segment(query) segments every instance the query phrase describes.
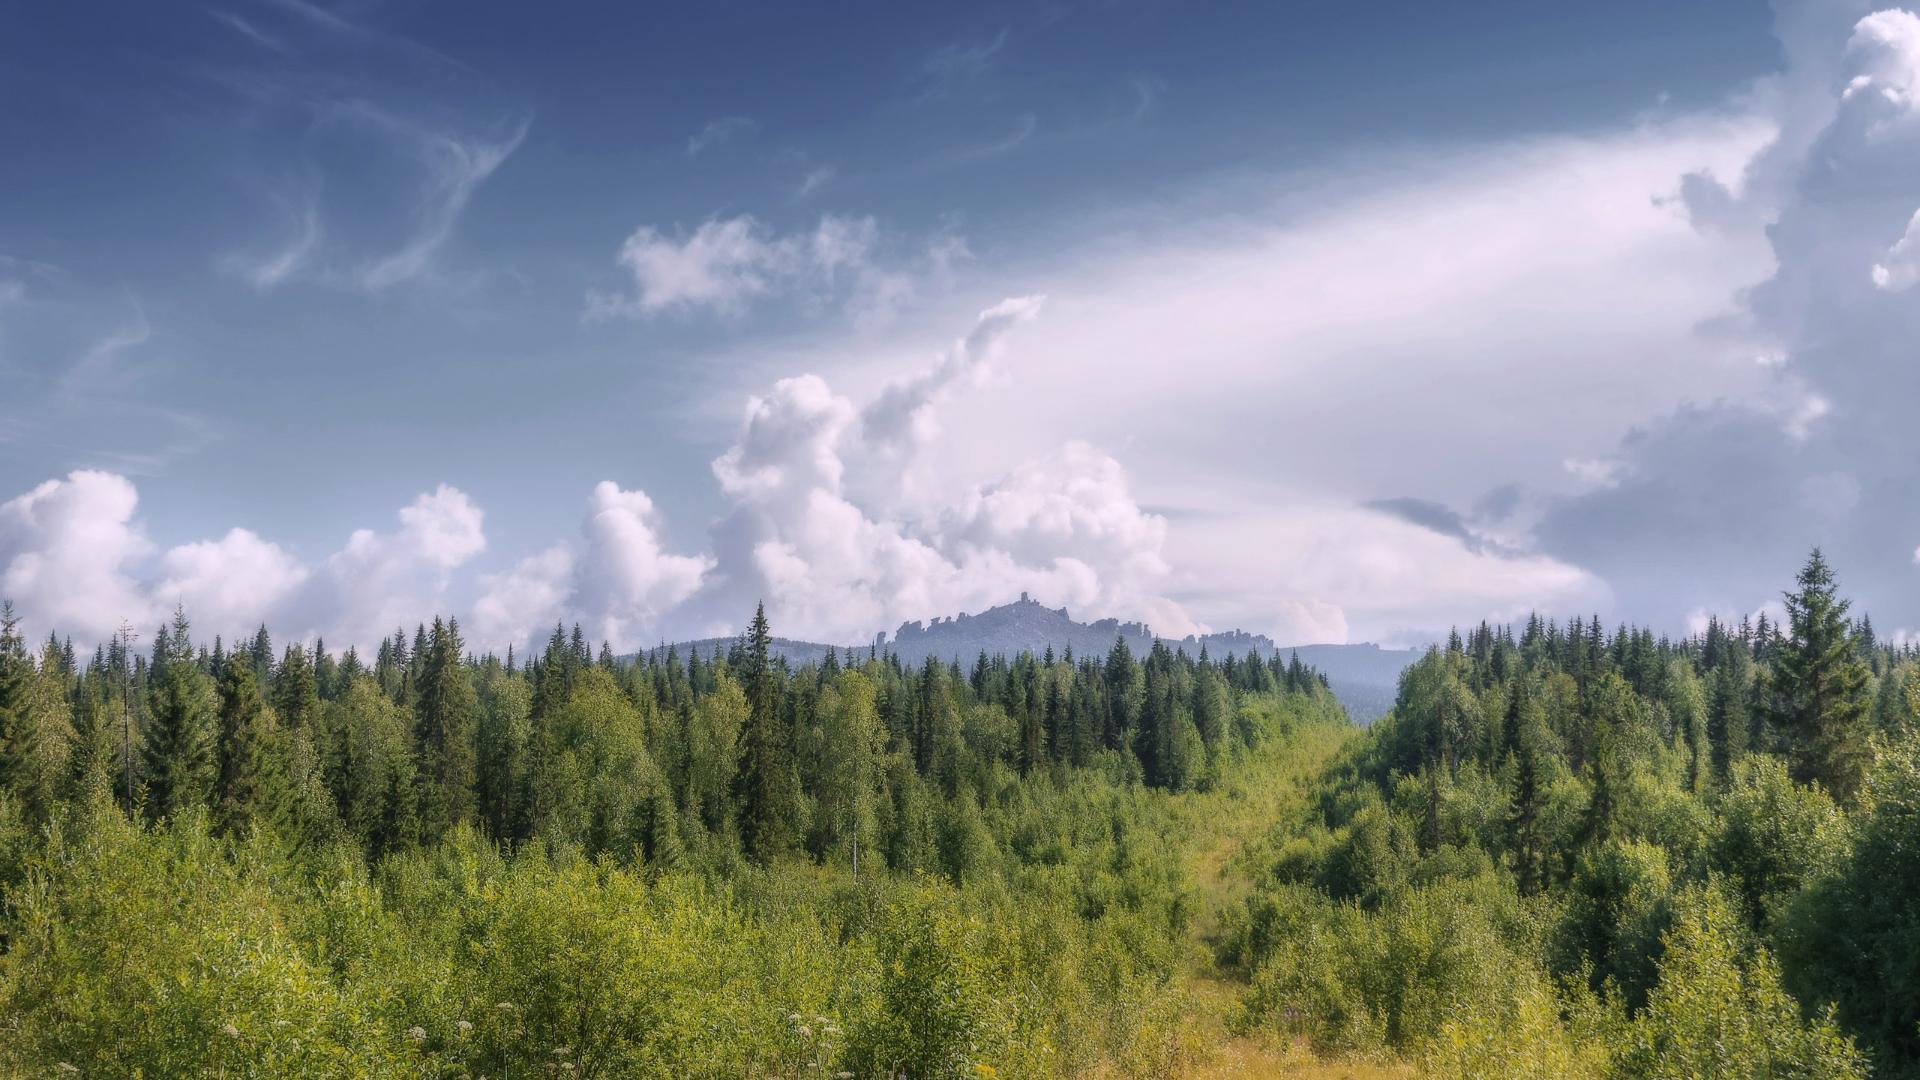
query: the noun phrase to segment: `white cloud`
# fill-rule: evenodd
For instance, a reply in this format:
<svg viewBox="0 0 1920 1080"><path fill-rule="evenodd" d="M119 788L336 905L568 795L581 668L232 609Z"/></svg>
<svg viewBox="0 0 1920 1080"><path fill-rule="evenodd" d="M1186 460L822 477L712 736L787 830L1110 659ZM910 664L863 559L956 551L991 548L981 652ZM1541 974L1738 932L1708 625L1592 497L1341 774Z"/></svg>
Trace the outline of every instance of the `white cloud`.
<svg viewBox="0 0 1920 1080"><path fill-rule="evenodd" d="M1912 287L1920 278L1920 211L1916 211L1899 240L1889 248L1884 259L1872 267L1870 274L1875 286L1886 291L1902 291Z"/></svg>
<svg viewBox="0 0 1920 1080"><path fill-rule="evenodd" d="M309 198L291 208L292 234L280 249L263 255L231 255L221 260L221 268L245 281L258 292L269 292L307 269L320 244L323 232L317 200Z"/></svg>
<svg viewBox="0 0 1920 1080"><path fill-rule="evenodd" d="M665 550L659 534L660 523L652 502L642 490L624 490L607 480L595 485L583 529L585 553L578 566L573 598L575 609L586 612L598 637L619 643L623 648L640 645L644 634L659 629L661 617L692 595L714 564L709 557L672 554Z"/></svg>
<svg viewBox="0 0 1920 1080"><path fill-rule="evenodd" d="M1527 489L1535 517L1548 499L1625 478L1630 456L1617 452L1620 432L1689 400L1773 401L1777 374L1752 363L1753 337L1717 325L1736 310L1735 293L1768 274L1771 262L1758 227L1699 232L1670 198L1687 173L1735 176L1777 127L1769 118L1729 114L1680 117L1598 134L1383 155L1308 174L1220 181L1177 204L1103 210L1028 238L1029 260L996 265L997 292L1046 289L1046 315L1004 346L1010 379L941 402L938 452L916 454L920 488L948 501L1055 452L1064 434L1124 457L1134 503L1165 510L1167 576L1153 591L1215 626L1238 625L1287 638L1397 638L1539 605L1556 608L1604 599L1608 585L1570 559L1529 553L1531 521L1504 522L1481 538L1445 534L1353 505L1410 494L1462 506L1511 481ZM755 345L757 369L816 371L838 388L897 380L897 357L926 347L903 335L870 343ZM846 454L844 493L879 522L884 488L863 475L880 454ZM934 536L906 513L910 536ZM1370 585L1385 565L1392 588Z"/></svg>
<svg viewBox="0 0 1920 1080"><path fill-rule="evenodd" d="M708 122L700 132L689 138L686 149L688 158L694 158L709 150L730 142L753 135L758 129L757 122L746 116L728 116Z"/></svg>
<svg viewBox="0 0 1920 1080"><path fill-rule="evenodd" d="M790 296L817 307L838 303L858 321L882 320L914 294L922 278L941 279L965 244L943 234L918 250L909 245L895 255L884 249L897 246L872 217L823 215L812 230L781 234L749 215L707 220L690 232L671 235L652 225L641 226L624 240L616 260L633 281L630 293L589 292L586 318L630 317L644 318L704 311L727 317L739 317L755 302Z"/></svg>
<svg viewBox="0 0 1920 1080"><path fill-rule="evenodd" d="M311 572L286 550L245 528L234 528L218 540L193 542L171 548L160 558L157 579L150 593L161 609L177 604L186 610L198 624L219 633L242 630L284 613L284 606L304 586Z"/></svg>
<svg viewBox="0 0 1920 1080"><path fill-rule="evenodd" d="M1767 359L1759 392L1709 405L1679 408L1646 423L1620 446L1630 478L1614 489L1571 500L1548 517L1543 531L1550 548L1607 576L1638 611L1684 602L1724 611L1779 589L1814 544L1823 547L1862 612L1875 604L1907 604L1915 585L1912 564L1887 539L1920 534L1920 478L1911 467L1911 402L1920 399L1920 370L1913 364L1910 344L1920 332L1920 305L1916 305L1915 207L1920 200L1920 18L1900 9L1869 13L1859 5L1796 2L1779 5L1778 27L1788 66L1759 100L1772 114L1779 136L1751 157L1739 192L1727 192L1726 215L1767 224L1772 276L1742 293L1739 313L1727 321Z"/></svg>
<svg viewBox="0 0 1920 1080"><path fill-rule="evenodd" d="M679 555L666 550L661 534L662 522L650 498L640 490L624 490L611 481L601 481L591 492L578 547L563 542L523 560L505 573L483 576L475 611L473 642L485 648L525 647L531 635L553 621L582 623L587 634L625 651L647 645L664 627L664 618L698 589L714 564L708 555Z"/></svg>
<svg viewBox="0 0 1920 1080"><path fill-rule="evenodd" d="M48 481L0 505L0 596L14 600L28 628L42 630L55 627L83 642L106 640L124 619L142 627L154 617L155 607L132 575L136 563L153 548L136 516L138 491L125 477L98 471L75 471L64 479Z"/></svg>
<svg viewBox="0 0 1920 1080"><path fill-rule="evenodd" d="M865 407L857 407L817 375L790 376L749 401L739 440L713 462L713 473L733 508L714 530L716 568L710 586L694 599L696 617L735 621L761 599L783 632L849 642L906 620L989 606L1022 590L1083 611L1149 619L1170 632L1186 632L1199 625L1158 591L1170 572L1162 553L1166 522L1138 507L1120 463L1090 446L1074 441L984 482L956 480L922 467L940 448L936 413L960 386L978 385L1012 327L1031 319L1041 306L1037 296L1001 301L981 313L972 330L925 369L891 383Z"/></svg>
<svg viewBox="0 0 1920 1080"><path fill-rule="evenodd" d="M1568 473L1589 487L1608 488L1618 486L1623 466L1619 460L1607 458L1583 458L1571 457L1563 460L1563 466Z"/></svg>
<svg viewBox="0 0 1920 1080"><path fill-rule="evenodd" d="M571 593L575 559L568 544L560 543L519 561L507 571L480 576L478 598L474 604L470 638L477 647L495 649L524 648L532 633L562 618Z"/></svg>
<svg viewBox="0 0 1920 1080"><path fill-rule="evenodd" d="M704 221L691 235L677 241L651 226L642 226L624 241L617 260L634 278L635 293L631 298L601 297L590 300L590 314L651 316L665 311L703 307L730 314L742 310L746 301L770 292L777 281L789 275L799 254L793 241L768 237L765 228L749 216Z"/></svg>
<svg viewBox="0 0 1920 1080"><path fill-rule="evenodd" d="M345 545L316 569L292 610L282 617L306 633L319 633L362 647L447 609L450 574L486 548L482 511L460 490L443 484L399 510L399 529L388 533L365 528L353 531Z"/></svg>
<svg viewBox="0 0 1920 1080"><path fill-rule="evenodd" d="M835 167L822 165L810 168L806 171L795 191L795 198L803 200L823 187L837 175Z"/></svg>
<svg viewBox="0 0 1920 1080"><path fill-rule="evenodd" d="M469 138L413 125L361 104L352 112L404 139L425 169L424 191L415 209L413 231L403 246L362 266L355 276L362 288L377 291L418 278L430 268L437 253L446 244L474 192L518 149L532 122L523 117L500 139Z"/></svg>

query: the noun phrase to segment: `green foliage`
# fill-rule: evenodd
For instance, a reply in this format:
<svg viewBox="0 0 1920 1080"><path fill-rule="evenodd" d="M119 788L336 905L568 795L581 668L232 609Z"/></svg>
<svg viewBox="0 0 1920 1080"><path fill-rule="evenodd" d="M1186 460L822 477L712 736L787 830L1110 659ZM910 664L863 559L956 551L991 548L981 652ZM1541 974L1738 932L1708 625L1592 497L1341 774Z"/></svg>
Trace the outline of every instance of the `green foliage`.
<svg viewBox="0 0 1920 1080"><path fill-rule="evenodd" d="M11 792L20 809L30 820L43 821L50 811L54 793L48 759L51 752L44 714L36 693L37 672L17 630L17 620L10 604L0 604L0 790Z"/></svg>
<svg viewBox="0 0 1920 1080"><path fill-rule="evenodd" d="M1851 627L1844 618L1850 604L1837 598L1835 576L1816 548L1797 578L1798 590L1785 594L1789 632L1773 660L1769 685L1774 701L1773 721L1790 736L1788 749L1794 777L1798 782L1819 782L1839 799L1849 799L1858 788L1867 760L1866 731L1870 697L1868 692L1869 668L1859 659Z"/></svg>
<svg viewBox="0 0 1920 1080"><path fill-rule="evenodd" d="M149 692L151 721L143 750L149 811L156 816L171 817L208 806L217 775L215 697L210 678L195 665L188 637L188 623L184 613L176 613L170 633L157 641L155 657L156 666Z"/></svg>
<svg viewBox="0 0 1920 1080"><path fill-rule="evenodd" d="M1651 991L1644 1013L1621 1034L1616 1074L1650 1080L1702 1080L1767 1077L1843 1080L1866 1076L1864 1061L1827 1015L1803 1024L1796 1004L1781 987L1779 972L1770 954L1750 943L1735 909L1715 887L1697 888L1686 896L1665 945L1658 985Z"/></svg>
<svg viewBox="0 0 1920 1080"><path fill-rule="evenodd" d="M1858 1033L1884 1075L1920 1076L1920 907L1914 900L1920 893L1920 742L1907 740L1885 748L1862 794L1862 813L1849 851L1831 873L1795 899L1788 918L1784 961L1802 1000L1835 1002L1838 1019L1846 1029Z"/></svg>
<svg viewBox="0 0 1920 1080"><path fill-rule="evenodd" d="M1821 788L1793 783L1784 765L1774 758L1754 758L1741 763L1719 805L1718 823L1707 852L1710 864L1725 876L1727 886L1750 925L1759 930L1774 927L1788 905L1807 883L1821 879L1845 858L1848 826L1841 812Z"/></svg>
<svg viewBox="0 0 1920 1080"><path fill-rule="evenodd" d="M264 629L237 653L193 651L184 611L155 635L151 665L117 645L77 669L56 646L37 658L0 628L0 1075L67 1065L98 1075L737 1076L1172 1075L1189 1059L1198 940L1215 945L1219 970L1245 980L1245 1026L1329 1052L1414 1058L1437 1076L1863 1076L1856 1038L1882 1075L1920 1075L1920 857L1920 679L1915 655L1853 628L1817 554L1790 601L1788 633L1718 624L1681 642L1585 619L1458 633L1404 673L1394 712L1360 736L1298 660L1189 657L1162 644L1137 660L1120 641L1105 658L980 657L971 670L880 655L795 667L773 655L764 614L721 656L594 657L577 627L522 664L468 656L450 619L384 640L371 667L292 644L276 663ZM1236 851L1199 851L1200 813L1286 805L1270 836ZM1332 768L1285 771L1286 754L1340 747ZM1284 805L1259 786L1275 777L1292 786Z"/></svg>
<svg viewBox="0 0 1920 1080"><path fill-rule="evenodd" d="M1912 846L1920 831L1920 741L1903 717L1913 658L1852 627L1817 551L1789 599L1787 634L1711 622L1703 635L1677 643L1624 627L1609 637L1597 621L1531 621L1522 635L1485 625L1430 652L1404 674L1395 708L1322 783L1313 816L1277 829L1267 873L1222 944L1222 959L1254 975L1245 1000L1249 1024L1308 1040L1326 1052L1410 1054L1439 1076L1846 1077L1866 1075L1856 1038L1884 1075L1920 1076L1920 876ZM1878 744L1865 739L1868 667L1880 671ZM1877 754L1863 792L1858 773Z"/></svg>
<svg viewBox="0 0 1920 1080"><path fill-rule="evenodd" d="M1346 730L1337 706L1307 670L1254 660L1217 666L1160 649L1149 702L1141 664L989 659L969 682L937 663L912 672L885 658L793 670L769 656L764 620L730 657L592 661L581 635L556 631L545 653L520 669L466 656L451 620L383 642L372 668L292 644L275 660L264 629L243 652L194 652L184 612L158 634L150 667L115 649L82 671L8 651L0 665L54 735L47 812L30 811L31 777L9 772L0 796L0 1076L67 1065L97 1075L500 1076L1165 1075L1184 1059L1194 1021L1183 986L1195 905L1178 790L1229 782L1299 732ZM121 814L116 759L129 743L141 749L148 815ZM1161 784L1147 787L1134 747L1151 747ZM1014 716L1031 718L1041 738L1023 749ZM144 717L120 709L122 687L145 701Z"/></svg>

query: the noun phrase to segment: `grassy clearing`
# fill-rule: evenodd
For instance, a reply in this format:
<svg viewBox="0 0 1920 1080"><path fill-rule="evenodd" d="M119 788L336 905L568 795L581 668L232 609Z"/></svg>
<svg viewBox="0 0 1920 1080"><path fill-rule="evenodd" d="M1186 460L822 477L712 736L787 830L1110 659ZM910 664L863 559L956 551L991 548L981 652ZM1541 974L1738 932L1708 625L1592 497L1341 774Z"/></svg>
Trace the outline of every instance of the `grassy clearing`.
<svg viewBox="0 0 1920 1080"><path fill-rule="evenodd" d="M1183 865L1195 889L1198 909L1192 923L1194 947L1185 980L1193 1009L1195 1057L1181 1075L1192 1080L1225 1080L1229 1078L1278 1077L1294 1080L1409 1080L1417 1075L1410 1066L1391 1062L1322 1060L1306 1047L1263 1032L1239 1030L1238 1020L1245 983L1217 967L1213 959L1227 913L1242 903L1254 887L1256 851L1277 824L1306 811L1305 800L1320 774L1358 731L1334 725L1308 725L1262 748L1230 770L1227 779L1212 791L1178 797L1175 810L1189 839Z"/></svg>

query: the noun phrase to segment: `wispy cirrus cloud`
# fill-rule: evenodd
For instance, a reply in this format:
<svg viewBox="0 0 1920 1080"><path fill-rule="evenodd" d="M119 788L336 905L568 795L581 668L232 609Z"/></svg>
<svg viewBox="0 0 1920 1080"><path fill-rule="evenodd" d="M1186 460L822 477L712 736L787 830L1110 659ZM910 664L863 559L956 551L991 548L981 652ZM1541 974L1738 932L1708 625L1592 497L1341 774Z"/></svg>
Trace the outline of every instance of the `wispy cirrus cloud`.
<svg viewBox="0 0 1920 1080"><path fill-rule="evenodd" d="M708 151L726 144L751 137L760 129L758 123L750 117L734 115L711 120L697 133L689 138L686 147L686 153L689 158L696 158Z"/></svg>
<svg viewBox="0 0 1920 1080"><path fill-rule="evenodd" d="M401 247L362 266L354 276L363 289L377 291L418 278L429 269L437 252L445 245L475 191L519 148L531 125L530 116L513 122L505 134L495 137L460 136L416 125L365 105L357 111L375 125L390 132L407 144L426 170L421 198L414 212L414 231Z"/></svg>
<svg viewBox="0 0 1920 1080"><path fill-rule="evenodd" d="M1010 131L998 138L985 143L963 148L956 156L962 160L980 160L1001 156L1015 149L1030 139L1038 131L1039 121L1034 112L1024 112L1016 118Z"/></svg>
<svg viewBox="0 0 1920 1080"><path fill-rule="evenodd" d="M229 254L220 260L220 269L244 280L258 292L271 291L310 268L319 249L323 232L317 195L308 194L287 202L289 234L283 245L261 254Z"/></svg>
<svg viewBox="0 0 1920 1080"><path fill-rule="evenodd" d="M221 8L208 14L273 55L199 73L240 100L248 131L259 138L252 155L275 175L256 184L273 213L260 238L237 243L215 263L220 271L263 293L300 281L377 292L435 277L438 256L452 239L474 195L517 150L532 126L531 112L508 105L483 106L485 84L470 67L419 41L310 0L265 0L242 16Z"/></svg>
<svg viewBox="0 0 1920 1080"><path fill-rule="evenodd" d="M223 24L255 45L276 52L283 53L287 51L288 46L282 38L258 27L251 21L230 11L220 9L208 8L207 13L210 17Z"/></svg>
<svg viewBox="0 0 1920 1080"><path fill-rule="evenodd" d="M949 43L929 54L914 72L913 81L922 88L916 100L923 102L947 98L986 75L995 66L997 58L1008 42L1009 30L1004 27L990 39Z"/></svg>

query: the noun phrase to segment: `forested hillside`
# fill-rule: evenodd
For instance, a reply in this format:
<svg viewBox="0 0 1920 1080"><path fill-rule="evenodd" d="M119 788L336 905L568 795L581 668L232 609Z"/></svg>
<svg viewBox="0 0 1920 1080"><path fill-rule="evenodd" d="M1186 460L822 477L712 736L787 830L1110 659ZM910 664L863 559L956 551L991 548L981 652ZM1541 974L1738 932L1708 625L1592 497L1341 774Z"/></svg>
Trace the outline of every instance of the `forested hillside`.
<svg viewBox="0 0 1920 1080"><path fill-rule="evenodd" d="M1385 649L1369 643L1281 646L1265 635L1233 630L1175 639L1158 637L1144 623L1107 618L1081 623L1064 608L1049 608L1023 593L1018 600L979 612L904 623L892 635L878 634L875 641L852 646L774 638L769 649L795 666L820 663L831 650L862 655L881 647L908 665L919 666L929 659L970 664L981 652L993 656L1053 652L1106 653L1120 640L1136 655L1146 655L1158 643L1195 657L1205 655L1290 661L1295 655L1318 672L1353 718L1365 724L1390 709L1399 673L1421 655L1415 650ZM724 651L732 644L727 638L678 643L679 650ZM663 643L649 651L657 661L669 646Z"/></svg>
<svg viewBox="0 0 1920 1080"><path fill-rule="evenodd" d="M765 618L721 652L620 659L559 628L538 657L469 656L451 619L397 634L368 659L301 643L203 641L184 611L137 652L114 642L85 658L56 636L30 651L7 614L0 651L0 1075L773 1076L1184 1076L1844 1077L1920 1075L1920 659L1854 619L1817 552L1787 597L1785 622L1715 623L1683 640L1585 619L1473 628L1405 672L1391 714L1368 731L1351 725L1315 671L1294 661L1131 649L907 663L879 649L794 666L773 655Z"/></svg>
<svg viewBox="0 0 1920 1080"><path fill-rule="evenodd" d="M1250 980L1249 1021L1305 1037L1325 1053L1415 1057L1438 1075L1570 1077L1823 1077L1920 1075L1920 671L1912 644L1888 645L1837 596L1833 572L1816 551L1786 598L1785 622L1711 623L1700 636L1674 642L1625 626L1609 634L1598 620L1479 628L1431 652L1403 677L1395 707L1324 780L1311 809L1277 828L1248 865L1262 880L1239 914L1223 957Z"/></svg>
<svg viewBox="0 0 1920 1080"><path fill-rule="evenodd" d="M558 630L538 658L469 657L452 620L394 636L370 659L297 643L275 650L265 629L238 647L200 639L182 612L139 654L108 645L87 660L53 639L31 656L8 618L0 652L0 1073L101 1075L874 1076L1165 1074L1206 1056L1189 1005L1196 895L1184 861L1194 829L1182 800L1226 790L1308 731L1337 746L1345 721L1317 675L1303 666L1172 653L982 657L970 668L837 653L796 670L770 658L764 618L722 655L668 655L623 663Z"/></svg>

